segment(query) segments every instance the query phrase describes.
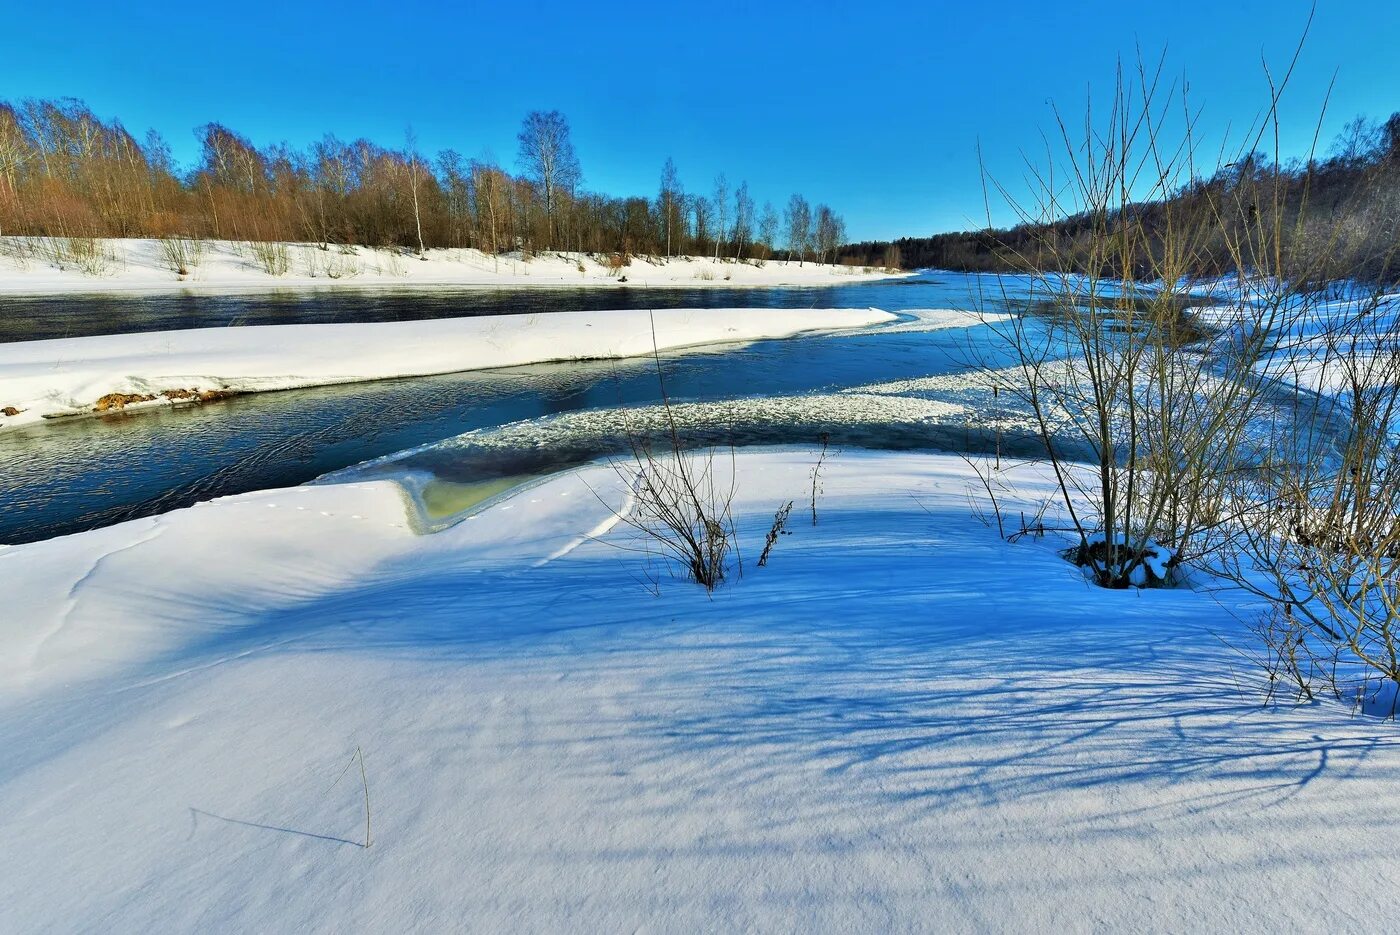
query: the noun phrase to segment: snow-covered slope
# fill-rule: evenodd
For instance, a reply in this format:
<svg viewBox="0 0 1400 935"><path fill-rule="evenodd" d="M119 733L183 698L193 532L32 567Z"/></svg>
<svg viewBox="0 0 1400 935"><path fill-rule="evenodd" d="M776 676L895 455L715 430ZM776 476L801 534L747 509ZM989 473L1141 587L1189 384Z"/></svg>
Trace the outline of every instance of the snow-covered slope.
<svg viewBox="0 0 1400 935"><path fill-rule="evenodd" d="M30 423L45 417L143 405L169 404L219 392L247 392L501 367L556 360L621 358L686 347L792 336L803 331L857 327L895 320L895 315L874 309L733 309L578 312L378 323L278 325L114 335L0 344L0 428Z"/></svg>
<svg viewBox="0 0 1400 935"><path fill-rule="evenodd" d="M808 514L814 451L738 452L738 515L745 571L711 595L657 571L607 506L623 503L625 481L608 465L565 474L511 495L434 537L412 536L397 489L385 482L262 492L80 535L0 550L0 841L0 931L798 930L803 931L1372 930L1400 893L1397 730L1328 705L1302 711L1261 706L1256 673L1216 639L1239 637L1238 605L1190 590L1109 592L1089 588L1048 542L1006 543L969 515L970 470L957 457L846 452L824 463L816 526ZM753 564L776 507L798 502L767 568ZM355 750L363 750L373 844L364 849L365 803ZM1015 485L1027 498L1049 492L1049 478L1027 473Z"/></svg>
<svg viewBox="0 0 1400 935"><path fill-rule="evenodd" d="M412 252L395 249L286 244L255 248L243 242L209 240L187 245L186 274L180 275L158 239L95 240L80 260L66 256L62 239L0 237L0 294L88 293L129 290L136 291L331 288L498 285L503 286L637 287L814 286L838 285L911 275L837 265L782 260L756 261L715 260L707 257L632 258L627 266L614 270L603 257L573 253L542 253L525 260L520 254L492 256L473 249L431 249L421 258ZM285 266L283 273L273 276L254 250L270 250L276 254L270 263Z"/></svg>

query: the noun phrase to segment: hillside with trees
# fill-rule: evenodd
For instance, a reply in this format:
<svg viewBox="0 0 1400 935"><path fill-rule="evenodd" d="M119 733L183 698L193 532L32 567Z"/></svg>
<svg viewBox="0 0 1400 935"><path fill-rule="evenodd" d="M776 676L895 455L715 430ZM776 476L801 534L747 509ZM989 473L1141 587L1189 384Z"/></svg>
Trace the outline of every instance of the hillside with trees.
<svg viewBox="0 0 1400 935"><path fill-rule="evenodd" d="M420 152L411 131L397 150L366 139L344 141L331 134L301 150L282 144L260 146L230 127L211 122L195 130L201 152L193 168L177 167L167 142L154 130L139 140L117 120L103 120L77 99L0 102L0 234L68 238L170 237L260 242L290 241L408 248L469 247L488 252L562 250L610 254L701 255L831 261L845 237L844 221L830 208L794 193L780 212L772 203L757 204L746 181L733 185L722 173L701 191L687 190L671 160L665 164L656 196L617 197L587 190L566 117L556 111L530 113L522 123L515 173L488 159L468 159L452 148L430 157Z"/></svg>
<svg viewBox="0 0 1400 935"><path fill-rule="evenodd" d="M1090 242L1100 218L1091 209L1055 219L1023 217L1017 226L843 245L839 260L860 265L888 265L892 256L906 268L936 268L963 271L1021 271L1046 269L1052 257L1063 271L1106 275L1141 274L1159 265L1169 223L1195 229L1184 264L1196 275L1207 277L1235 272L1231 244L1251 242L1279 257L1269 268L1282 268L1298 281L1327 280L1341 275L1384 284L1400 279L1396 254L1400 233L1400 116L1398 112L1381 124L1358 117L1347 125L1326 157L1279 162L1260 152L1249 153L1206 178L1191 181L1165 200L1138 203L1114 215L1112 223L1138 226L1138 255L1115 261L1115 268L1092 268Z"/></svg>

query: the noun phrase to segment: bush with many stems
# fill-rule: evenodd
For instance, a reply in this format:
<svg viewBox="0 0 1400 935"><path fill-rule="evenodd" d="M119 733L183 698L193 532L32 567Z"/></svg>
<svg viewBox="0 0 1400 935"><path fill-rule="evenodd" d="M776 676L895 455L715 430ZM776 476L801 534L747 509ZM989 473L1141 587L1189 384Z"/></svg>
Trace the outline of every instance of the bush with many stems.
<svg viewBox="0 0 1400 935"><path fill-rule="evenodd" d="M1175 195L1272 141L1278 166L1279 102L1297 59L1271 86L1265 116L1238 148L1211 167L1199 159L1196 119L1184 86L1162 87L1162 62L1119 74L1111 104L1100 120L1089 113L1076 131L1057 115L1057 142L1042 165L1032 167L1033 197L1019 200L991 181L1040 237L1020 254L1020 286L1028 280L1043 312L987 321L1012 352L1011 374L994 374L1033 420L1075 543L1066 553L1094 583L1110 588L1172 584L1193 564L1262 599L1267 610L1255 631L1270 685L1291 684L1304 699L1325 691L1393 717L1400 678L1400 341L1396 310L1376 286L1365 286L1338 264L1347 234L1344 224L1323 230L1290 172L1256 172L1253 185L1221 198L1183 199ZM1224 251L1231 276L1205 284L1193 272ZM1073 239L1050 220L1075 217ZM1086 465L1067 458L1070 445L1091 455ZM1320 396L1297 387L1321 379Z"/></svg>

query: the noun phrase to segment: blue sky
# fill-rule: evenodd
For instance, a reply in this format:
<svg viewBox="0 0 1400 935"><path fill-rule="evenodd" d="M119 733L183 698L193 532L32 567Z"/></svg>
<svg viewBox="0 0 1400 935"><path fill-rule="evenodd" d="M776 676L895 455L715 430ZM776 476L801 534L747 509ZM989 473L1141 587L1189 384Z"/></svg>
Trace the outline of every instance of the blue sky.
<svg viewBox="0 0 1400 935"><path fill-rule="evenodd" d="M186 161L195 156L192 127L216 119L264 143L304 144L327 131L399 146L410 123L427 152L453 146L468 157L489 153L512 165L519 121L531 109L561 109L570 119L588 187L615 194L654 193L664 159L673 156L688 190L708 192L716 172L747 181L760 202L799 191L844 213L852 238L914 235L978 225L983 217L976 149L979 139L991 172L1013 184L1022 176L1020 151L1036 148L1051 118L1048 102L1079 110L1089 89L1108 90L1117 56L1168 48L1170 68L1187 72L1208 133L1250 122L1267 94L1259 56L1282 65L1307 21L1307 0L1047 3L1012 0L990 3L488 3L364 2L308 3L16 2L6 12L0 40L0 98L76 96L139 134L154 126ZM1380 118L1400 108L1400 3L1322 1L1285 112L1285 151L1304 152L1332 73L1338 77L1322 132L1328 139L1357 112Z"/></svg>

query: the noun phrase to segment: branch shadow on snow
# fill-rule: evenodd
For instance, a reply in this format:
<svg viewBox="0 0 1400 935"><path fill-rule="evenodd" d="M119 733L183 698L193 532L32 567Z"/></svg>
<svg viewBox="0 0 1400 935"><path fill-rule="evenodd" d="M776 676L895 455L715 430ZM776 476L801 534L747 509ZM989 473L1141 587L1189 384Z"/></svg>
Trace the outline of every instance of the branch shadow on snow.
<svg viewBox="0 0 1400 935"><path fill-rule="evenodd" d="M1021 806L1068 792L1087 796L1091 805L1047 820L1062 828L1145 828L1213 813L1260 816L1317 786L1376 779L1392 766L1399 739L1387 725L1262 707L1254 676L1206 630L1227 619L1207 597L1187 591L1105 591L1091 587L1047 545L1007 545L951 509L931 513L893 494L869 510L825 509L819 527L784 540L771 569L755 570L709 597L693 585L667 580L661 598L651 598L633 578L640 556L591 546L540 570L503 562L467 563L451 548L382 567L353 589L308 598L183 651L184 662L272 652L349 653L500 665L512 671L584 672L603 681L614 676L640 684L606 714L581 709L561 736L629 751L631 768L684 773L695 796L719 798L785 771L841 785L847 803L859 802L876 825L975 807ZM1339 795L1315 794L1309 821L1350 825ZM1400 821L1400 806L1375 803L1370 821Z"/></svg>

